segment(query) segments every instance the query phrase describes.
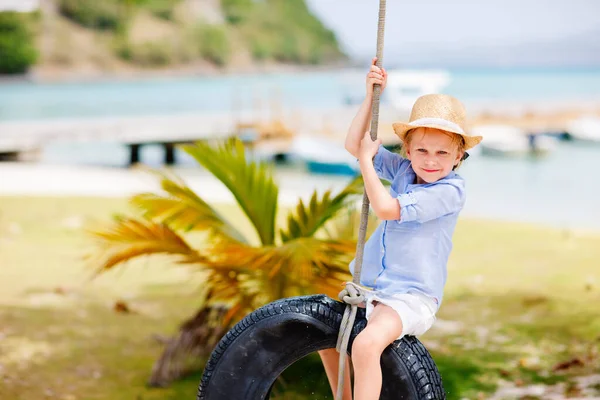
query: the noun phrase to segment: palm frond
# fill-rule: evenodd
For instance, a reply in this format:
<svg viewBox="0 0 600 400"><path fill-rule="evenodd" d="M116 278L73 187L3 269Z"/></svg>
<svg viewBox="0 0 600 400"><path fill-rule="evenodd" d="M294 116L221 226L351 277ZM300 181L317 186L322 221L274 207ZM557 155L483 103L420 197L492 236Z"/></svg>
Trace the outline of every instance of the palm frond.
<svg viewBox="0 0 600 400"><path fill-rule="evenodd" d="M316 190L307 205L300 199L295 211L289 214L287 220L287 230L280 230L281 238L283 242L302 237L311 237L341 210L347 206L347 202L350 197L357 194L362 193L363 183L362 177L359 176L354 179L338 194L332 198L330 190L325 192L320 199Z"/></svg>
<svg viewBox="0 0 600 400"><path fill-rule="evenodd" d="M271 168L265 163L246 160L245 149L241 141L235 137L214 147L204 142L199 142L194 145L182 146L182 149L192 156L226 186L230 191L255 228L262 244L269 245L274 244L275 234L275 223L278 195L278 188L273 179Z"/></svg>
<svg viewBox="0 0 600 400"><path fill-rule="evenodd" d="M333 297L337 295L343 282L351 279L348 266L353 257L356 245L354 240L322 240L314 238L298 238L277 246L252 247L230 242L221 243L218 247L212 248L211 260L203 269L209 273L205 283L212 290L211 302L225 303L230 307L237 303L236 316L242 315L265 304L281 298L308 294L323 293Z"/></svg>
<svg viewBox="0 0 600 400"><path fill-rule="evenodd" d="M184 239L166 225L149 221L139 220L128 218L119 218L113 226L104 230L89 230L90 234L97 239L99 248L94 257L94 264L98 266L98 272L109 270L116 266L139 256L154 254L165 254L177 256L180 263L197 263L202 264L209 262L207 258L189 246Z"/></svg>
<svg viewBox="0 0 600 400"><path fill-rule="evenodd" d="M189 231L194 230L203 230L208 231L214 236L223 236L228 239L246 243L247 239L236 228L184 183L180 178L173 174L169 175L165 172L154 171L160 178L161 186L166 195L150 193L142 193L131 198L130 203L140 209L146 218L168 225L175 230Z"/></svg>
<svg viewBox="0 0 600 400"><path fill-rule="evenodd" d="M298 238L287 242L280 246L260 249L253 258L248 257L245 261L247 268L254 270L253 279L260 281L254 284L260 287L265 287L271 298L270 301L280 298L306 294L323 293L330 295L337 295L340 283L350 278L348 266L353 257L356 245L355 241L349 240L332 241L313 238Z"/></svg>
<svg viewBox="0 0 600 400"><path fill-rule="evenodd" d="M222 322L224 324L234 323L253 310L269 302L275 297L270 294L267 287L259 287L263 280L259 278L261 271L250 271L244 266L237 264L221 264L217 262L209 264L211 266L206 270L208 273L204 285L210 287L212 295L208 298L208 304L215 305L225 305L229 310Z"/></svg>

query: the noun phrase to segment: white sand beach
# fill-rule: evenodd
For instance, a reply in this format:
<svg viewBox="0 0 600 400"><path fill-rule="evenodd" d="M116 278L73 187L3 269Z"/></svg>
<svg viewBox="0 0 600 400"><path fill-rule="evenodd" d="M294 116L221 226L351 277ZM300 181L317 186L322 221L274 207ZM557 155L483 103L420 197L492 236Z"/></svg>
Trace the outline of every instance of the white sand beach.
<svg viewBox="0 0 600 400"><path fill-rule="evenodd" d="M95 166L42 164L32 163L0 163L0 196L65 196L126 197L142 192L161 190L157 178L146 167L126 169ZM329 189L339 190L347 184L350 178L312 175L307 180L307 174L300 170L296 171L276 171L275 175L280 188L279 198L281 206L297 204L299 197L308 198L316 188L321 193ZM193 168L175 168L174 172L179 176L205 200L211 202L229 203L236 201L225 186L204 170Z"/></svg>

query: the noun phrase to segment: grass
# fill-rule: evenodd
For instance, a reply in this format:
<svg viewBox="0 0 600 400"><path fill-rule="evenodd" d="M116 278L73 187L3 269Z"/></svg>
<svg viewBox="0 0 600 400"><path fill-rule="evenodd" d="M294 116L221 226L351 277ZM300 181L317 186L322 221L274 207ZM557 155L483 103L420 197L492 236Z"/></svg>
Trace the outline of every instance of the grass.
<svg viewBox="0 0 600 400"><path fill-rule="evenodd" d="M111 213L128 211L126 200L118 199L0 197L0 398L29 400L38 399L177 399L194 397L200 377L197 372L163 390L145 387L152 365L163 349L153 335L169 336L175 332L179 323L195 311L202 278L192 268L174 267L167 258L155 257L143 259L93 279L93 269L81 260L89 249L90 241L82 232L88 224L109 220ZM445 298L435 327L421 338L432 354L441 372L449 399L487 398L501 382L522 386L563 382L571 391L574 377L600 372L600 318L596 310L600 300L600 234L569 232L525 225L462 219L457 227ZM303 382L294 382L295 371L288 373L287 386L299 393L304 386L312 389L304 395L286 394L285 398L325 398L326 382L317 358L311 356L302 364L309 367ZM555 372L553 367L577 358L581 365ZM237 222L242 214L229 206L221 206L223 212ZM126 313L114 311L117 301L125 302L132 312ZM244 222L243 229L251 228Z"/></svg>

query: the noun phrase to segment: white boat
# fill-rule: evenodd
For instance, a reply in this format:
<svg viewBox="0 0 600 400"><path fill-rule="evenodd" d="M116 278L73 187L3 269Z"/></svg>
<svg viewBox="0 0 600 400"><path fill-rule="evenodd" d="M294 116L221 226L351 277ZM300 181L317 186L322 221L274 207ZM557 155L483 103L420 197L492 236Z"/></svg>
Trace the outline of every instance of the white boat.
<svg viewBox="0 0 600 400"><path fill-rule="evenodd" d="M479 146L483 155L510 156L518 156L534 154L538 155L548 153L554 150L557 146L557 139L539 134L528 134L522 129L509 125L481 125L472 128L469 132L473 135L479 135L484 137Z"/></svg>
<svg viewBox="0 0 600 400"><path fill-rule="evenodd" d="M306 135L297 135L294 139L291 148L291 154L304 162L308 170L313 173L340 175L348 175L353 176L359 173L359 168L355 158L343 148L343 144L335 142L326 138Z"/></svg>
<svg viewBox="0 0 600 400"><path fill-rule="evenodd" d="M396 69L392 70L388 70L388 80L387 85L384 91L384 97L400 114L409 114L417 98L426 94L441 93L446 86L450 83L450 74L443 70L405 70Z"/></svg>
<svg viewBox="0 0 600 400"><path fill-rule="evenodd" d="M600 117L586 116L571 121L567 126L567 132L573 140L600 144Z"/></svg>
<svg viewBox="0 0 600 400"><path fill-rule="evenodd" d="M392 69L388 71L388 82L381 98L382 103L386 103L392 106L398 114L404 118L408 116L416 99L424 94L441 93L449 83L451 78L449 72L442 70L420 70ZM353 70L344 72L342 77L345 93L345 102L348 104L359 104L364 98L366 72Z"/></svg>

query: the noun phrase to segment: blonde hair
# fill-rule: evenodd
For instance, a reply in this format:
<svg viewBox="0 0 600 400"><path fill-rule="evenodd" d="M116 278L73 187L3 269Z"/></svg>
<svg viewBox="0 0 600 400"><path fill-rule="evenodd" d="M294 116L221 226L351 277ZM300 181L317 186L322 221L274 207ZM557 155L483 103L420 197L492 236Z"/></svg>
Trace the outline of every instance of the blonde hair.
<svg viewBox="0 0 600 400"><path fill-rule="evenodd" d="M452 145L457 147L456 148L459 153L464 155L466 146L464 138L460 135L442 130L438 130L450 136L452 141ZM435 129L433 128L417 128L408 130L405 136L404 141L401 147L400 153L402 157L407 158L407 149L410 145L414 134L418 129L423 129L426 133L426 129ZM463 159L462 156L459 161L453 168L453 170L459 168L462 163Z"/></svg>

